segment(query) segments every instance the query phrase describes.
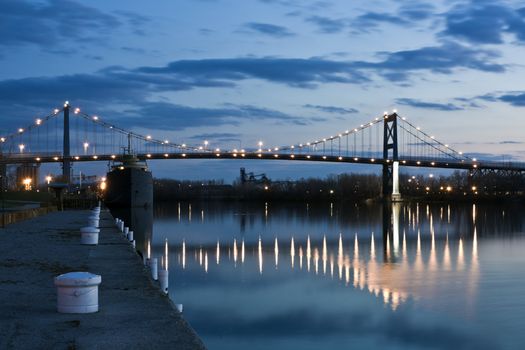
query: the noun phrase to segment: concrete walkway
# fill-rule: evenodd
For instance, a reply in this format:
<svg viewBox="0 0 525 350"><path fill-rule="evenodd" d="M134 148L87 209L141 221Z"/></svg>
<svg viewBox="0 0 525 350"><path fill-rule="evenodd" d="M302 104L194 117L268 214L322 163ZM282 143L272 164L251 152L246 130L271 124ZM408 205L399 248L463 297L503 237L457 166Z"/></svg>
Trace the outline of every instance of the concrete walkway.
<svg viewBox="0 0 525 350"><path fill-rule="evenodd" d="M0 231L0 349L203 349L204 345L182 316L172 306L171 302L151 281L139 258L121 234L114 227L112 217L106 212L102 211L100 224L102 228L98 246L80 246L79 228L86 224L89 211L67 211L53 213L11 225ZM56 291L53 281L54 276L71 271L88 271L102 276L102 283L99 287L99 312L91 314L59 314L56 310Z"/></svg>

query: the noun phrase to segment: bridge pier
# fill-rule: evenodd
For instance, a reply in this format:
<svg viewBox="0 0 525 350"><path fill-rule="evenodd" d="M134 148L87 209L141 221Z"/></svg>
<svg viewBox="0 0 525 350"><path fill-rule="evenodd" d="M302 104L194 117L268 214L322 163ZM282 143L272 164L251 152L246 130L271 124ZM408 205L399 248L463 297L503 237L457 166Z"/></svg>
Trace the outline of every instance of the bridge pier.
<svg viewBox="0 0 525 350"><path fill-rule="evenodd" d="M382 175L383 179L383 184L382 193L384 199L390 198L393 202L397 202L401 201L401 195L399 191L399 172L398 149L397 126L397 113L393 113L389 115L385 113L384 120L383 158L384 161L383 166L383 171Z"/></svg>

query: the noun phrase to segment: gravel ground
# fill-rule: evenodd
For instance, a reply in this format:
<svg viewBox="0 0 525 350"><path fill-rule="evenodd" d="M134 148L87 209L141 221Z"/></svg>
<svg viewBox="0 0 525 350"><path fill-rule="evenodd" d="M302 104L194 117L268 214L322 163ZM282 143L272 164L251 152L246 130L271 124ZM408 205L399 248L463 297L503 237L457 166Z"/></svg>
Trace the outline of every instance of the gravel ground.
<svg viewBox="0 0 525 350"><path fill-rule="evenodd" d="M171 302L151 280L139 257L113 225L113 219L108 212L102 210L100 223L101 229L98 246L81 246L79 228L84 226L90 213L86 211L52 212L47 215L10 225L0 231L0 334L0 349L205 349L203 343L178 311L174 309ZM56 289L53 282L54 276L71 271L88 271L102 276L102 282L99 288L99 312L90 314L59 314L56 310Z"/></svg>

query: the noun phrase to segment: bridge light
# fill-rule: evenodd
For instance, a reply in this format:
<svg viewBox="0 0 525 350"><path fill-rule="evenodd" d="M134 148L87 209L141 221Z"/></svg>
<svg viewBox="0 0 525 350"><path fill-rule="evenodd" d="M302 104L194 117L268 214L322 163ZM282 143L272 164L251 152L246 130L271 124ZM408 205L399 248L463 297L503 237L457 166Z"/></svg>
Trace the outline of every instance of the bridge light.
<svg viewBox="0 0 525 350"><path fill-rule="evenodd" d="M463 155L463 152L461 151L457 152L461 155Z"/></svg>
<svg viewBox="0 0 525 350"><path fill-rule="evenodd" d="M263 156L259 153L258 156L260 158Z"/></svg>
<svg viewBox="0 0 525 350"><path fill-rule="evenodd" d="M369 126L373 126L373 124L374 123L370 122Z"/></svg>
<svg viewBox="0 0 525 350"><path fill-rule="evenodd" d="M416 164L419 165L422 163L419 161L417 161Z"/></svg>
<svg viewBox="0 0 525 350"><path fill-rule="evenodd" d="M387 116L388 114L388 112L386 111L384 111L384 116Z"/></svg>
<svg viewBox="0 0 525 350"><path fill-rule="evenodd" d="M80 107L79 109L78 107L74 109L74 114L79 114L80 112Z"/></svg>
<svg viewBox="0 0 525 350"><path fill-rule="evenodd" d="M146 138L147 140L151 140L152 136L151 138L151 135L147 135Z"/></svg>
<svg viewBox="0 0 525 350"><path fill-rule="evenodd" d="M277 158L278 158L278 154L274 154L274 157Z"/></svg>
<svg viewBox="0 0 525 350"><path fill-rule="evenodd" d="M339 156L338 159L339 160L343 160L343 157Z"/></svg>
<svg viewBox="0 0 525 350"><path fill-rule="evenodd" d="M289 156L293 159L294 157L295 159L295 155L292 154L292 155Z"/></svg>
<svg viewBox="0 0 525 350"><path fill-rule="evenodd" d="M354 157L354 161L358 161L358 158L356 157Z"/></svg>
<svg viewBox="0 0 525 350"><path fill-rule="evenodd" d="M419 127L420 126L416 127L416 130L420 131L422 129Z"/></svg>
<svg viewBox="0 0 525 350"><path fill-rule="evenodd" d="M79 160L81 158L79 156L75 156L74 158L75 160Z"/></svg>
<svg viewBox="0 0 525 350"><path fill-rule="evenodd" d="M55 115L59 113L59 109L54 109L53 112Z"/></svg>
<svg viewBox="0 0 525 350"><path fill-rule="evenodd" d="M95 115L96 116L94 116L91 118L96 121L100 118L99 117Z"/></svg>
<svg viewBox="0 0 525 350"><path fill-rule="evenodd" d="M24 180L23 178L22 184L24 185L24 189L27 191L31 190L31 185L32 179L30 178L25 178Z"/></svg>
<svg viewBox="0 0 525 350"><path fill-rule="evenodd" d="M233 157L237 157L237 153L233 153Z"/></svg>
<svg viewBox="0 0 525 350"><path fill-rule="evenodd" d="M393 113L397 113L397 109L393 109Z"/></svg>
<svg viewBox="0 0 525 350"><path fill-rule="evenodd" d="M38 157L34 159L38 162L40 162L41 158L39 157Z"/></svg>
<svg viewBox="0 0 525 350"><path fill-rule="evenodd" d="M18 131L19 133L23 133L24 131L24 129L23 128L19 128Z"/></svg>
<svg viewBox="0 0 525 350"><path fill-rule="evenodd" d="M324 161L325 160L328 158L325 156L322 157Z"/></svg>
<svg viewBox="0 0 525 350"><path fill-rule="evenodd" d="M354 132L357 132L358 130L359 129L354 129Z"/></svg>
<svg viewBox="0 0 525 350"><path fill-rule="evenodd" d="M452 187L451 186L447 186L446 188L447 192L451 192L452 191Z"/></svg>
<svg viewBox="0 0 525 350"><path fill-rule="evenodd" d="M309 155L307 155L307 159L310 159L312 157Z"/></svg>
<svg viewBox="0 0 525 350"><path fill-rule="evenodd" d="M168 140L164 140L164 144L169 144L169 141Z"/></svg>
<svg viewBox="0 0 525 350"><path fill-rule="evenodd" d="M111 158L114 159L116 158L116 155L111 155Z"/></svg>
<svg viewBox="0 0 525 350"><path fill-rule="evenodd" d="M406 119L406 117L402 117L401 119L405 121Z"/></svg>
<svg viewBox="0 0 525 350"><path fill-rule="evenodd" d="M403 160L402 163L405 164L406 164L406 160Z"/></svg>
<svg viewBox="0 0 525 350"><path fill-rule="evenodd" d="M203 150L203 147L201 146L198 147L199 150Z"/></svg>
<svg viewBox="0 0 525 350"><path fill-rule="evenodd" d="M472 191L476 191L477 189L477 187L476 186L472 186Z"/></svg>
<svg viewBox="0 0 525 350"><path fill-rule="evenodd" d="M477 164L475 164L474 163L473 168L477 168Z"/></svg>
<svg viewBox="0 0 525 350"><path fill-rule="evenodd" d="M186 154L184 153L183 152L182 157L186 157Z"/></svg>
<svg viewBox="0 0 525 350"><path fill-rule="evenodd" d="M5 137L1 137L0 140L0 142L5 142L6 141Z"/></svg>
<svg viewBox="0 0 525 350"><path fill-rule="evenodd" d="M181 147L185 148L186 146L187 145L183 143L181 146Z"/></svg>
<svg viewBox="0 0 525 350"><path fill-rule="evenodd" d="M52 160L58 161L59 159L60 158L56 156L52 158L54 159Z"/></svg>
<svg viewBox="0 0 525 350"><path fill-rule="evenodd" d="M371 162L375 162L375 159L373 158L372 157Z"/></svg>
<svg viewBox="0 0 525 350"><path fill-rule="evenodd" d="M83 143L84 153L86 153L89 146L89 143L87 142L85 142Z"/></svg>
<svg viewBox="0 0 525 350"><path fill-rule="evenodd" d="M293 145L291 145L291 149L294 149L296 147Z"/></svg>
<svg viewBox="0 0 525 350"><path fill-rule="evenodd" d="M148 153L147 156L149 158L151 158L151 154Z"/></svg>
<svg viewBox="0 0 525 350"><path fill-rule="evenodd" d="M23 152L25 148L25 145L24 144L20 144L19 147L20 153L24 153Z"/></svg>
<svg viewBox="0 0 525 350"><path fill-rule="evenodd" d="M216 152L220 152L220 149L218 148L215 149Z"/></svg>
<svg viewBox="0 0 525 350"><path fill-rule="evenodd" d="M325 142L326 142L326 138L323 138L322 141Z"/></svg>
<svg viewBox="0 0 525 350"><path fill-rule="evenodd" d="M49 185L52 180L52 176L48 175L45 177L45 179L46 181L48 185Z"/></svg>
<svg viewBox="0 0 525 350"><path fill-rule="evenodd" d="M42 121L40 118L37 118L35 122L36 122L36 125L41 125Z"/></svg>
<svg viewBox="0 0 525 350"><path fill-rule="evenodd" d="M435 164L435 162L431 162L431 165L434 166Z"/></svg>
<svg viewBox="0 0 525 350"><path fill-rule="evenodd" d="M429 137L432 139L436 138L432 135Z"/></svg>
<svg viewBox="0 0 525 350"><path fill-rule="evenodd" d="M69 105L69 101L65 101L64 106L64 107L68 107Z"/></svg>
<svg viewBox="0 0 525 350"><path fill-rule="evenodd" d="M303 145L302 142L301 144L300 142L299 147L301 147L302 149Z"/></svg>
<svg viewBox="0 0 525 350"><path fill-rule="evenodd" d="M309 146L312 144L309 142L307 142L306 145Z"/></svg>
<svg viewBox="0 0 525 350"><path fill-rule="evenodd" d="M216 156L219 157L220 157L220 153L216 153Z"/></svg>
<svg viewBox="0 0 525 350"><path fill-rule="evenodd" d="M93 159L97 160L95 159L98 159L98 157L99 156L95 155L94 154Z"/></svg>
<svg viewBox="0 0 525 350"><path fill-rule="evenodd" d="M169 156L167 152L166 154L165 152L164 157L168 157Z"/></svg>
<svg viewBox="0 0 525 350"><path fill-rule="evenodd" d="M476 158L472 158L472 159L474 162L478 160Z"/></svg>
<svg viewBox="0 0 525 350"><path fill-rule="evenodd" d="M344 135L341 134L339 134L338 137L340 138Z"/></svg>

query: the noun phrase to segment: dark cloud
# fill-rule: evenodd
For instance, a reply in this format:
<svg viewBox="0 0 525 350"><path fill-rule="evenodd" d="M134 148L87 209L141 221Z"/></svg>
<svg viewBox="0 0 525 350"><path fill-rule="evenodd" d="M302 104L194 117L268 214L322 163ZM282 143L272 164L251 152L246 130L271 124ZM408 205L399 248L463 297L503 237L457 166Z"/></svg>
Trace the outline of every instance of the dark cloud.
<svg viewBox="0 0 525 350"><path fill-rule="evenodd" d="M358 113L358 110L353 108L347 108L332 106L326 106L318 105L306 104L302 106L305 108L318 110L323 112L339 114L351 114Z"/></svg>
<svg viewBox="0 0 525 350"><path fill-rule="evenodd" d="M128 124L136 127L151 128L166 130L179 130L191 127L212 126L230 125L235 126L244 121L255 120L260 121L267 120L271 120L278 123L287 124L304 125L308 123L309 119L294 116L274 110L250 105L243 105L227 104L221 108L213 108L193 107L163 102L143 102L131 108L127 109L121 113L114 114L112 118L119 119L125 119Z"/></svg>
<svg viewBox="0 0 525 350"><path fill-rule="evenodd" d="M431 18L434 14L435 10L434 6L428 3L422 3L418 2L416 3L411 3L403 4L400 8L398 12L399 17L413 21L417 21L424 20Z"/></svg>
<svg viewBox="0 0 525 350"><path fill-rule="evenodd" d="M189 139L202 141L203 140L215 140L219 142L223 142L240 141L240 140L242 136L240 133L202 133L204 134L199 134L191 136Z"/></svg>
<svg viewBox="0 0 525 350"><path fill-rule="evenodd" d="M307 17L306 21L315 24L318 28L320 32L325 33L335 33L343 31L346 27L348 23L348 19L334 19L326 17L316 15L316 16Z"/></svg>
<svg viewBox="0 0 525 350"><path fill-rule="evenodd" d="M504 3L485 0L474 0L465 4L457 5L445 14L446 28L440 35L463 40L476 44L500 44L504 42L503 36L507 33L513 35L519 42L525 42L525 24L523 8L514 8Z"/></svg>
<svg viewBox="0 0 525 350"><path fill-rule="evenodd" d="M357 17L353 22L353 30L357 32L365 32L375 28L384 23L404 26L409 24L404 18L394 15L387 13L369 12L364 14Z"/></svg>
<svg viewBox="0 0 525 350"><path fill-rule="evenodd" d="M73 43L79 40L92 42L98 40L116 27L122 24L120 19L116 16L104 13L96 9L75 1L65 0L51 0L41 3L22 0L3 0L0 15L0 45L5 46L35 45L47 49L61 46L63 42Z"/></svg>
<svg viewBox="0 0 525 350"><path fill-rule="evenodd" d="M251 32L257 32L257 33L276 38L280 38L289 37L295 35L291 31L286 28L282 26L272 24L256 22L252 22L244 24L243 28L247 29Z"/></svg>
<svg viewBox="0 0 525 350"><path fill-rule="evenodd" d="M491 50L477 49L450 42L446 42L438 46L423 47L418 49L384 53L384 57L383 61L375 63L367 62L355 62L353 66L361 68L369 68L382 69L388 72L398 72L396 79L408 79L407 73L411 71L427 70L436 73L451 74L454 69L462 68L466 68L480 71L500 73L505 71L505 66L494 62L495 58L499 57L498 52Z"/></svg>
<svg viewBox="0 0 525 350"><path fill-rule="evenodd" d="M416 99L406 98L400 98L396 99L396 103L401 105L405 105L418 108L437 110L444 111L455 111L462 110L465 108L450 103L442 104L444 103L426 102Z"/></svg>
<svg viewBox="0 0 525 350"><path fill-rule="evenodd" d="M508 92L493 93L480 96L476 97L482 100L490 102L504 102L513 106L520 107L525 106L525 91L510 91Z"/></svg>

